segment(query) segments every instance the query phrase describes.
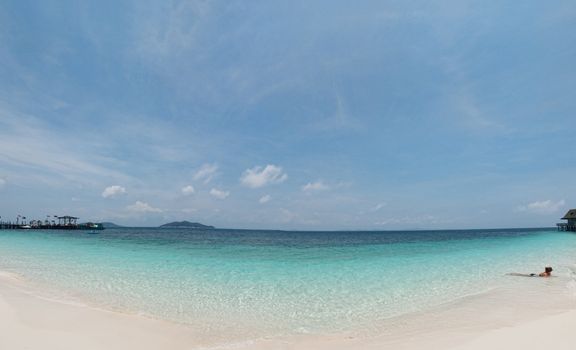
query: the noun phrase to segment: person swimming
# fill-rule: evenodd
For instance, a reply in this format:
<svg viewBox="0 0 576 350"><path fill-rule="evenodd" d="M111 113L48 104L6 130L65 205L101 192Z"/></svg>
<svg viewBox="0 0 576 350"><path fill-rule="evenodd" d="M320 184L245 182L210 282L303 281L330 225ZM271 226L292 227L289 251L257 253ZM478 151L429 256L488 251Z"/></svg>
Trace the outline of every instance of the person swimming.
<svg viewBox="0 0 576 350"><path fill-rule="evenodd" d="M508 275L514 276L531 277L551 277L552 275L553 268L551 267L545 267L545 268L544 272L538 274L534 273L527 274L515 273L509 273Z"/></svg>
<svg viewBox="0 0 576 350"><path fill-rule="evenodd" d="M533 277L539 276L537 277L550 277L553 270L553 268L551 267L545 267L545 271L537 275L532 273L532 274L529 275Z"/></svg>

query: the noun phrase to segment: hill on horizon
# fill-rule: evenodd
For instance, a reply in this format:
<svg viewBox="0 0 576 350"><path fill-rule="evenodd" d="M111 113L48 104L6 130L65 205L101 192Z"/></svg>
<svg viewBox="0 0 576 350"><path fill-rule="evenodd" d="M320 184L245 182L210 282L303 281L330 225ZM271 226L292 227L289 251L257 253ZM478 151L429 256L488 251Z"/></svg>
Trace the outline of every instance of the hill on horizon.
<svg viewBox="0 0 576 350"><path fill-rule="evenodd" d="M106 228L121 228L126 226L122 226L111 222L102 222L103 227Z"/></svg>
<svg viewBox="0 0 576 350"><path fill-rule="evenodd" d="M214 226L204 225L200 223L195 222L183 221L175 221L177 222L172 222L164 224L159 226L161 228L187 228L206 229L212 229L216 228Z"/></svg>

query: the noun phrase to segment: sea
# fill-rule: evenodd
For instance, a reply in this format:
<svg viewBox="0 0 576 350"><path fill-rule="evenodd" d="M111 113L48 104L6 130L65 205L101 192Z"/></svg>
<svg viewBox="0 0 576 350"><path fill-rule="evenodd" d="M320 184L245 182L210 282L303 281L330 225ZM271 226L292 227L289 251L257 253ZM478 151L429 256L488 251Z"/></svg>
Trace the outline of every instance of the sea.
<svg viewBox="0 0 576 350"><path fill-rule="evenodd" d="M254 340L303 335L350 334L369 336L386 332L410 318L429 323L431 315L445 314L447 310L459 310L462 318L470 318L469 312L512 317L522 310L558 311L576 306L576 234L547 229L511 229L377 232L309 232L217 229L213 230L139 228L120 228L89 235L86 231L0 230L0 270L18 275L36 286L51 298L81 302L94 307L136 314L191 326L208 345L235 344ZM507 273L539 273L546 266L553 266L555 278L536 278L512 276ZM461 325L463 320L454 320L453 326Z"/></svg>

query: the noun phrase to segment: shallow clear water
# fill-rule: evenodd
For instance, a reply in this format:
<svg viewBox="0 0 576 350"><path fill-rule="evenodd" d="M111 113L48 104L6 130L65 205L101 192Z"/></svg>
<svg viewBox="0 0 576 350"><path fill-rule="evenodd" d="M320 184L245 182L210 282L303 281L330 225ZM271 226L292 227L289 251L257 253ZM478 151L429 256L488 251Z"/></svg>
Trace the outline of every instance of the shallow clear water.
<svg viewBox="0 0 576 350"><path fill-rule="evenodd" d="M561 277L555 287L565 289L570 280L570 267L576 260L576 235L548 230L492 230L405 232L301 232L222 230L137 229L110 229L94 236L85 232L43 231L0 231L0 269L20 274L37 283L67 292L95 304L116 309L147 314L155 317L192 325L203 337L225 341L239 341L267 336L335 332L368 329L378 322L394 316L431 309L440 304L453 302L470 295L498 288L522 288L506 272L539 272L546 265L553 265Z"/></svg>

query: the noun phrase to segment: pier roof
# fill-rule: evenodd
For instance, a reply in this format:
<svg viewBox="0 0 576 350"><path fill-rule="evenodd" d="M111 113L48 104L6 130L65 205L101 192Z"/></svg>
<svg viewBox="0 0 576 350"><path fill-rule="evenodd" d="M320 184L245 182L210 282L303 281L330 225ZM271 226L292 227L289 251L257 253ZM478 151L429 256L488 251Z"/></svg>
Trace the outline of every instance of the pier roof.
<svg viewBox="0 0 576 350"><path fill-rule="evenodd" d="M576 209L571 209L561 218L564 219L576 219Z"/></svg>

